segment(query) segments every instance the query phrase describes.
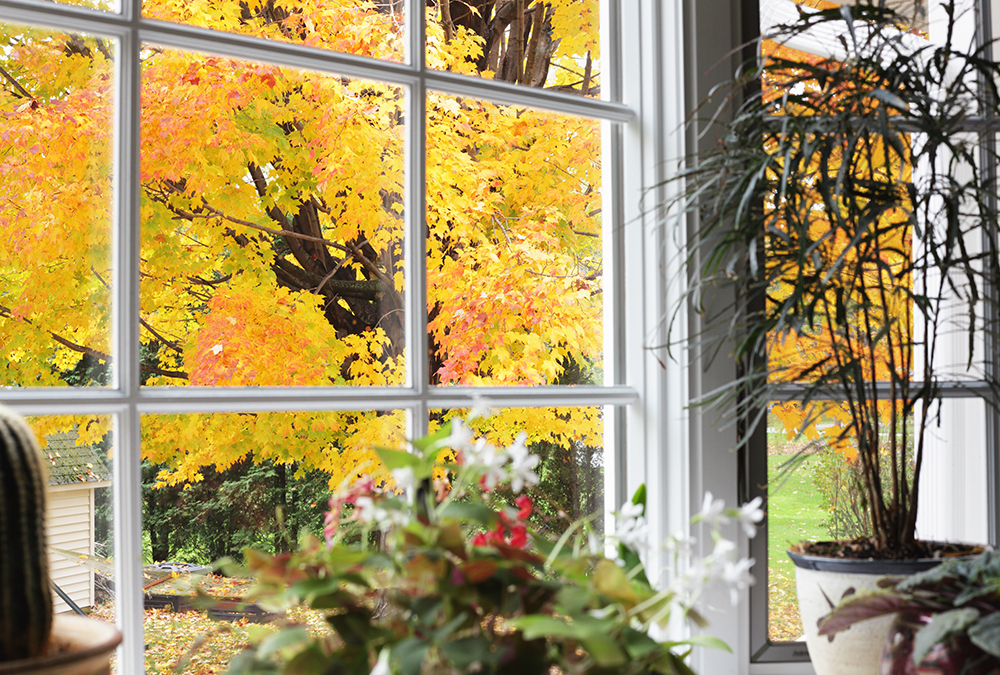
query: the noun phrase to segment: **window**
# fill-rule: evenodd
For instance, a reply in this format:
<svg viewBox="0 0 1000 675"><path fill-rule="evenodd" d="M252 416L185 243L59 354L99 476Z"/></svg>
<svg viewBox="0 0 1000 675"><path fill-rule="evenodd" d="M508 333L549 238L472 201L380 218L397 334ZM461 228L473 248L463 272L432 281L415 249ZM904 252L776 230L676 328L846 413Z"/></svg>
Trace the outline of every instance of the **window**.
<svg viewBox="0 0 1000 675"><path fill-rule="evenodd" d="M793 568L785 563L784 550L799 539L851 538L863 533L864 510L852 486L850 447L835 449L824 429L838 424L837 400L822 416L810 418L801 401L801 393L790 380L787 387L777 388L767 416L749 442L748 483L752 490L767 484L771 497L768 513L768 535L751 543L755 558L767 561L768 584L760 584L751 592L751 652L755 669L762 673L784 661L808 660L797 621ZM915 358L934 358L942 377L945 400L931 430L925 451L917 532L919 538L993 543L997 537L992 517L996 496L995 460L989 452L996 414L988 404L992 395L983 377L975 375L979 363L967 368L967 347L950 336L938 339L934 357L918 354ZM988 20L992 3L968 3L957 28L969 43L988 41ZM780 469L788 455L798 449L789 439L804 428L818 449L788 478ZM837 54L836 36L820 36L787 44L783 48L825 56ZM790 2L760 2L761 31L769 21L776 23L794 18L796 9ZM993 137L968 128L969 142L983 150L976 157L982 171L994 171ZM804 339L786 346L790 352L770 355L772 360L784 358L782 365L795 365L795 352L824 346ZM896 249L915 261L922 255L920 235L915 234ZM932 2L927 26L919 26L933 43L943 22ZM896 168L912 172L917 185L928 167L904 165ZM986 336L976 348L978 354L993 352ZM921 330L911 324L905 331ZM817 6L816 2L800 2L804 5ZM912 283L927 283L917 278Z"/></svg>
<svg viewBox="0 0 1000 675"><path fill-rule="evenodd" d="M687 435L679 421L684 382L645 350L664 307L659 228L639 210L641 187L658 183L664 156L680 156L680 141L660 133L682 119L683 97L660 107L661 77L682 82L683 60L662 46L681 42L680 4L601 2L508 3L516 12L487 30L447 1L428 7L428 23L411 20L425 2L326 2L321 19L271 3L202 2L173 9L153 1L58 3L3 0L1 161L5 169L0 345L4 356L0 400L28 415L45 436L71 429L82 444L113 456L113 545L118 621L124 632L119 672L142 672L142 552L175 551L162 539L143 538L142 519L155 520L157 492L142 494L143 483L205 480L255 458L291 470L351 474L368 444L412 436L486 397L505 425L546 425L590 453L586 466L604 466L599 490L610 507L644 480L683 487L687 472L685 453L661 450ZM662 535L686 521L687 505L664 489L651 498L654 525ZM549 31L568 31L562 43L545 42ZM642 75L643 61L656 65L657 73ZM481 60L462 56L479 45Z"/></svg>

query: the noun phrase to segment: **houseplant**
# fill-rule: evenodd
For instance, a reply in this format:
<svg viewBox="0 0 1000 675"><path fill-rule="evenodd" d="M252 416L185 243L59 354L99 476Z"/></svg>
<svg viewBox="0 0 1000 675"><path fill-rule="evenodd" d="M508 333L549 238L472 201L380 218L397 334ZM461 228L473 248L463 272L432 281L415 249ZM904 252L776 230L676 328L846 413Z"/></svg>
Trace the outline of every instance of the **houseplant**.
<svg viewBox="0 0 1000 675"><path fill-rule="evenodd" d="M943 391L957 381L974 379L996 391L991 349L983 349L981 335L993 336L994 290L1000 282L993 172L980 166L997 158L980 135L996 131L998 64L957 36L961 16L952 0L941 1L942 37L934 44L907 27L917 23L875 0L863 0L855 5L819 10L800 8L797 19L775 29L764 53L701 108L712 116L719 141L680 172L682 198L671 205L676 215L699 219L685 269L689 292L683 311L692 306L703 315L693 343L702 354L733 354L740 364L740 377L704 400L737 412L748 440L773 411L804 434L824 423L828 440L856 452L864 500L870 513L871 535L854 541L802 545L799 554L883 560L933 558L936 546L915 537L921 468L928 437L940 411ZM836 34L835 59L792 54L780 46L797 37ZM815 617L799 602L813 660L826 641L814 639ZM967 345L962 355L942 354L944 341L958 334ZM732 289L732 304L720 310L716 299ZM820 593L820 614L829 608Z"/></svg>
<svg viewBox="0 0 1000 675"><path fill-rule="evenodd" d="M39 675L97 675L108 672L109 658L122 638L115 627L99 621L75 617L53 616L52 598L48 575L48 555L45 532L46 471L36 439L24 419L0 405L0 531L3 535L3 553L0 557L0 675L28 673Z"/></svg>
<svg viewBox="0 0 1000 675"><path fill-rule="evenodd" d="M970 560L949 560L934 568L905 578L887 578L881 581L879 590L849 595L819 625L820 635L832 635L859 622L895 613L894 625L882 656L881 672L887 675L915 675L919 672L932 672L944 675L994 675L1000 672L1000 553L988 551Z"/></svg>
<svg viewBox="0 0 1000 675"><path fill-rule="evenodd" d="M594 518L568 523L539 518L535 506L541 495L531 495L538 458L529 452L523 435L511 446L502 450L478 440L459 419L437 433L413 442L411 451L379 450L380 459L392 472L396 487L378 486L365 475L332 496L325 542L308 538L294 553L274 556L248 552L249 566L257 575L258 587L251 597L276 608L303 601L313 608L327 610L333 635L312 637L300 626L288 625L232 659L229 675L264 672L307 673L547 673L552 665L567 673L692 673L684 659L694 645L722 647L721 641L705 636L675 641L655 639L673 616L705 624L693 605L706 584L723 583L735 590L751 583L750 560L733 560L734 545L719 533L726 521L739 521L750 531L762 517L758 502L731 511L709 496L700 518L711 523L717 541L714 554L656 585L649 580L640 556L645 539L644 488L618 514L612 542L614 554L608 556ZM508 487L514 496L513 503L499 496ZM683 557L679 540L673 540L675 557Z"/></svg>

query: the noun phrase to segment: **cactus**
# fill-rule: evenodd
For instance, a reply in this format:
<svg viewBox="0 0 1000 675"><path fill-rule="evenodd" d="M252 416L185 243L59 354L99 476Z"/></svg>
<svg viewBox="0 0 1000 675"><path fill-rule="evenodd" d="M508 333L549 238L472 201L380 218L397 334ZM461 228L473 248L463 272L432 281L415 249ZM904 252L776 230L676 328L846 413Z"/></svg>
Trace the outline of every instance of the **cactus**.
<svg viewBox="0 0 1000 675"><path fill-rule="evenodd" d="M0 662L28 658L38 655L46 648L51 630L53 609L50 587L45 529L45 504L47 473L37 441L24 419L0 405Z"/></svg>

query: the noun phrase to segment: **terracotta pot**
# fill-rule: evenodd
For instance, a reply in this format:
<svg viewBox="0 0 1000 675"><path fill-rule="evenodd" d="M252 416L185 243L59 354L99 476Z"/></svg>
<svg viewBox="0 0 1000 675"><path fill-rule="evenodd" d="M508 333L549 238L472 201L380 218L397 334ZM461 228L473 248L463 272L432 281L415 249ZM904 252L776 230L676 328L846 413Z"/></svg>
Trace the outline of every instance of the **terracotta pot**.
<svg viewBox="0 0 1000 675"><path fill-rule="evenodd" d="M817 675L878 675L881 654L893 620L892 615L860 622L837 634L831 639L818 635L818 623L844 595L876 587L876 581L885 576L906 576L938 565L942 561L935 559L907 561L846 560L795 554L788 552L796 566L796 578L799 608L810 658Z"/></svg>
<svg viewBox="0 0 1000 675"><path fill-rule="evenodd" d="M52 642L56 646L56 652L35 658L0 663L0 675L107 675L110 671L110 658L121 641L121 635L114 625L101 621L73 615L61 615L54 616Z"/></svg>
<svg viewBox="0 0 1000 675"><path fill-rule="evenodd" d="M880 675L1000 675L1000 660L976 647L965 634L935 645L919 664L914 663L912 656L914 635L919 628L929 623L933 615L929 612L910 612L897 615L886 641L881 660Z"/></svg>

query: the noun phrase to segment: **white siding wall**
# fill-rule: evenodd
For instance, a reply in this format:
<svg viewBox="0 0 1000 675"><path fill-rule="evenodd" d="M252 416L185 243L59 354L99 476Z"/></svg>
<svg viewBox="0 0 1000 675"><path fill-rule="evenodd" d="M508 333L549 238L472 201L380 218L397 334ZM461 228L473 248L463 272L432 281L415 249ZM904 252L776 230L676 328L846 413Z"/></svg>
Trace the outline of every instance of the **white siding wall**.
<svg viewBox="0 0 1000 675"><path fill-rule="evenodd" d="M82 483L62 486L49 486L47 510L48 542L50 547L93 555L94 487L106 484ZM60 555L50 553L50 573L52 580L82 608L90 607L94 601L93 573L88 569ZM53 593L56 612L72 612L71 608L60 598Z"/></svg>

